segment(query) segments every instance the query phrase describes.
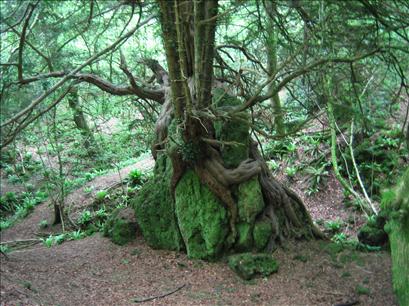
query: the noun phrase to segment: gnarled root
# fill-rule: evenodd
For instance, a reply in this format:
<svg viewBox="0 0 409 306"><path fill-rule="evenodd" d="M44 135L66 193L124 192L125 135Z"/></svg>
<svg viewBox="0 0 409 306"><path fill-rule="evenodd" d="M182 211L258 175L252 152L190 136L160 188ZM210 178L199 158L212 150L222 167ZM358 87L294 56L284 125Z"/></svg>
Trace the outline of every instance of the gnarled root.
<svg viewBox="0 0 409 306"><path fill-rule="evenodd" d="M264 213L265 216L271 220L273 231L269 244L269 249L274 249L277 244L281 244L284 238L310 238L314 237L319 238L325 238L324 234L315 226L301 199L292 191L274 179L271 174L266 163L259 153L256 143L252 143L251 150L252 157L259 162L261 169L259 180L261 185L266 207Z"/></svg>

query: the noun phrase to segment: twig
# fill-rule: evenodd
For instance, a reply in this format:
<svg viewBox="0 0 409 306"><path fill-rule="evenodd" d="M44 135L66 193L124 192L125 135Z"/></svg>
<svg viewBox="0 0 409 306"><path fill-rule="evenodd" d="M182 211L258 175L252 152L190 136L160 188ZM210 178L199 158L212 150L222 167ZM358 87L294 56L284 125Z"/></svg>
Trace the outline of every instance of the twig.
<svg viewBox="0 0 409 306"><path fill-rule="evenodd" d="M33 242L37 243L42 241L39 239L25 239L23 240L18 240L10 241L0 242L0 245L7 245L14 244L31 243L35 243Z"/></svg>
<svg viewBox="0 0 409 306"><path fill-rule="evenodd" d="M175 293L180 290L186 286L186 284L183 284L183 285L179 287L174 290L161 295L149 297L148 298L144 298L140 299L136 298L132 300L135 303L141 303L165 297Z"/></svg>

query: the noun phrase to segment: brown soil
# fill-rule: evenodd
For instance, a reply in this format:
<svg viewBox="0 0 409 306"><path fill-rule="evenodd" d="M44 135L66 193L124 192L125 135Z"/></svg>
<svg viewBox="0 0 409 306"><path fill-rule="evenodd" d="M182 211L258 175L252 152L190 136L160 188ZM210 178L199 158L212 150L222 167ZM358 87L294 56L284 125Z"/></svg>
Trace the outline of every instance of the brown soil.
<svg viewBox="0 0 409 306"><path fill-rule="evenodd" d="M39 245L9 253L7 258L1 254L1 305L133 305L133 299L162 295L184 285L182 289L171 295L143 303L147 305L331 305L359 300L360 305L397 305L391 286L391 267L390 256L387 252L367 253L345 250L337 254L329 252L325 241L298 242L276 252L275 256L281 265L277 274L249 282L243 281L230 270L224 261L212 263L188 259L185 254L160 250L154 250L147 246L141 235L137 233L135 241L123 247L118 246L98 234L76 241L69 241L51 248ZM314 196L304 199L314 219L348 219L352 212L342 206L342 195L335 179L330 176L326 190ZM36 208L31 215L11 228L1 232L1 241L34 238L39 231L38 223L44 219L52 221L51 209L44 203ZM85 194L82 187L70 195L66 201L78 207L89 205L93 200L92 194ZM87 184L95 187L95 191L107 188L119 180L118 174L113 173L95 179ZM358 295L357 285L370 289L368 294ZM153 161L144 161L138 168L151 167ZM347 229L353 236L360 221ZM122 178L136 165L123 169ZM60 228L53 228L52 232L58 232Z"/></svg>

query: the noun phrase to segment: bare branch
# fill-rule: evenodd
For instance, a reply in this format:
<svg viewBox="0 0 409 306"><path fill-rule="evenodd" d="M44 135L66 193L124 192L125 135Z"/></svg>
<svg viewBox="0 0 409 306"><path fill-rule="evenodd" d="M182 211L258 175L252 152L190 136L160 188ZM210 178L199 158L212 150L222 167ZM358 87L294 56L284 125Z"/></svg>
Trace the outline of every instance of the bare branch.
<svg viewBox="0 0 409 306"><path fill-rule="evenodd" d="M23 66L22 68L23 62L23 52L26 35L27 30L31 16L34 11L36 5L29 4L29 11L24 23L20 39L18 51L18 67L17 65L18 71L18 78L19 80L23 80Z"/></svg>

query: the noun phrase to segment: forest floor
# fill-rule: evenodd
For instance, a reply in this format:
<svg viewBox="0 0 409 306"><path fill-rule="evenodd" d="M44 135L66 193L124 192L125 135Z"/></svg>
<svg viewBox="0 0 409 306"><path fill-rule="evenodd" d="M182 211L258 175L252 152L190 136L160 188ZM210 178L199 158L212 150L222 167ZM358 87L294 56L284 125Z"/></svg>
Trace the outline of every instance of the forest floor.
<svg viewBox="0 0 409 306"><path fill-rule="evenodd" d="M183 287L175 293L142 304L146 305L332 305L356 301L361 305L375 306L397 305L391 285L391 264L390 255L387 251L371 252L361 252L348 248L337 250L333 248L334 244L322 241L296 242L276 251L274 255L280 264L278 273L266 278L244 281L228 268L225 260L213 263L189 259L182 253L151 249L138 231L135 241L124 246L118 246L98 233L80 240L68 241L50 248L39 244L9 253L1 256L1 305L135 305L133 300L162 295ZM353 237L364 219L361 215L344 207L341 187L331 174L324 190L307 198L302 190L302 178L286 181L304 200L314 220L343 220L347 227L343 230ZM50 204L46 202L36 207L34 212L12 227L1 232L1 242L38 238L40 220L52 221L53 216ZM153 167L153 159L148 159L120 170L122 174L112 173L98 177L86 184L98 191L114 185L132 169L148 169ZM78 207L88 206L94 198L81 187L67 197L66 202ZM50 227L43 234L61 232L61 227Z"/></svg>

